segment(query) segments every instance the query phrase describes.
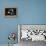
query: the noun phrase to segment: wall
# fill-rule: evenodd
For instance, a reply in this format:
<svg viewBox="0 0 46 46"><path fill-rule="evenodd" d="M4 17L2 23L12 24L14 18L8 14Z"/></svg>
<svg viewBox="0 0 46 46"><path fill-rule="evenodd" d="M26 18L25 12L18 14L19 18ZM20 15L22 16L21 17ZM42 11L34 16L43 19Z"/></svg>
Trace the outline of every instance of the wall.
<svg viewBox="0 0 46 46"><path fill-rule="evenodd" d="M17 28L17 24L46 24L46 0L0 0L0 44L4 43L8 43L8 41L7 37L10 31L11 32L12 31L13 32L17 32L18 31ZM19 8L18 9L18 17L16 18L5 18L4 15L4 11L5 7L13 7L11 6Z"/></svg>

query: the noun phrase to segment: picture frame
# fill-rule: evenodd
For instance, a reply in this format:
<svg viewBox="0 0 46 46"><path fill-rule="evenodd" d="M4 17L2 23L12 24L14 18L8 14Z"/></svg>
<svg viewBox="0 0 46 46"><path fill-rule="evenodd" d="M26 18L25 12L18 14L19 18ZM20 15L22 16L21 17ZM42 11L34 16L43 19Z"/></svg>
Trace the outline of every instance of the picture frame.
<svg viewBox="0 0 46 46"><path fill-rule="evenodd" d="M5 8L5 16L14 17L12 16L16 17L17 15L17 8Z"/></svg>

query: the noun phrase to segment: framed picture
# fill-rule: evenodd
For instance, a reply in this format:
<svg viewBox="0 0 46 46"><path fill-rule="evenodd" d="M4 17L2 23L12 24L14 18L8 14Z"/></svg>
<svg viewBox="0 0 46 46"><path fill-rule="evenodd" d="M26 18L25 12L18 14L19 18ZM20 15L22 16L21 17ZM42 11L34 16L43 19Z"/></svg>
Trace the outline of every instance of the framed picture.
<svg viewBox="0 0 46 46"><path fill-rule="evenodd" d="M17 8L5 8L5 16L10 17L16 17L17 15Z"/></svg>

